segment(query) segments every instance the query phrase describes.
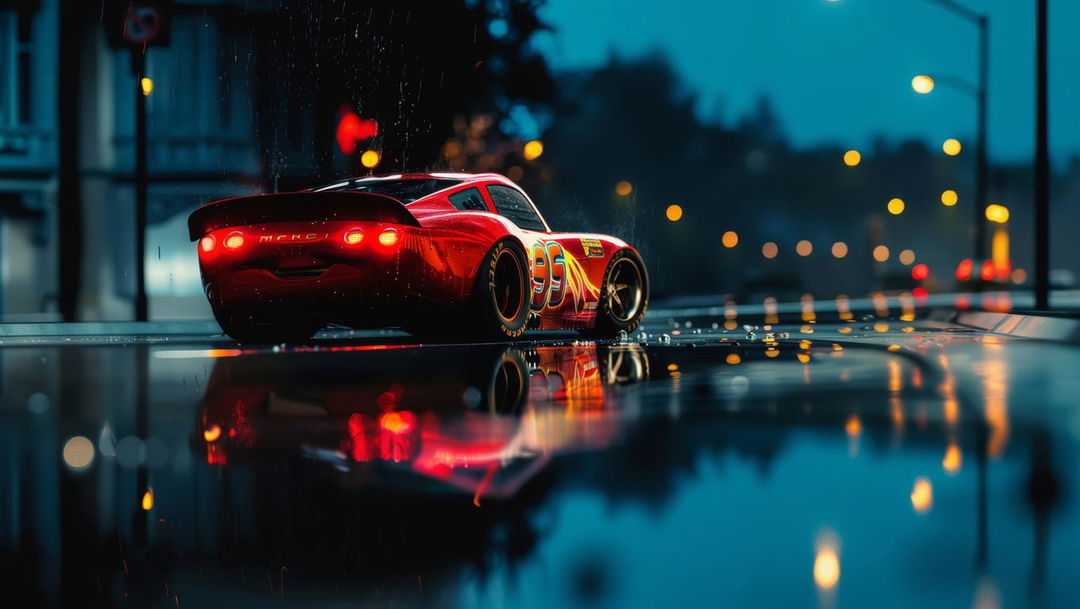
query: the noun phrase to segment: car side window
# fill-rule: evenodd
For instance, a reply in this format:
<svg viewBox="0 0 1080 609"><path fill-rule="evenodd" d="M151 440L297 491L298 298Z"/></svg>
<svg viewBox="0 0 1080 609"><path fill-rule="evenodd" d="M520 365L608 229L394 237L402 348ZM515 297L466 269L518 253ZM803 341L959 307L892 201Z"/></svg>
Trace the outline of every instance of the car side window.
<svg viewBox="0 0 1080 609"><path fill-rule="evenodd" d="M525 197L515 189L507 186L497 185L488 185L488 190L498 213L508 219L520 228L538 231L547 231L546 227L531 205Z"/></svg>
<svg viewBox="0 0 1080 609"><path fill-rule="evenodd" d="M487 211L487 207L478 188L472 187L450 195L449 194L448 199L455 208L461 210Z"/></svg>

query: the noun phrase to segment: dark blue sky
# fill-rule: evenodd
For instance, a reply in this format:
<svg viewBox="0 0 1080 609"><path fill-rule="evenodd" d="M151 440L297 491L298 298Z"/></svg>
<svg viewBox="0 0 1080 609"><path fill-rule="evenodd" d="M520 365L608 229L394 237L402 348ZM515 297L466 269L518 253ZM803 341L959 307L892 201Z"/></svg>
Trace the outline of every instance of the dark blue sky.
<svg viewBox="0 0 1080 609"><path fill-rule="evenodd" d="M589 67L604 63L612 51L627 58L658 49L667 55L687 84L698 92L702 116L715 117L719 103L723 120L729 123L744 114L762 93L771 97L789 138L798 146L830 143L864 148L877 133L892 138L922 137L936 146L951 136L969 144L975 128L975 100L962 92L941 85L928 97L914 94L909 79L917 73L949 73L975 81L976 27L926 0L556 0L548 0L540 15L556 29L539 43L555 69ZM996 161L1028 161L1033 152L1034 90L1034 0L958 0L991 16L990 155ZM1080 23L1080 0L1050 0L1051 110L1051 149L1057 164L1080 152Z"/></svg>

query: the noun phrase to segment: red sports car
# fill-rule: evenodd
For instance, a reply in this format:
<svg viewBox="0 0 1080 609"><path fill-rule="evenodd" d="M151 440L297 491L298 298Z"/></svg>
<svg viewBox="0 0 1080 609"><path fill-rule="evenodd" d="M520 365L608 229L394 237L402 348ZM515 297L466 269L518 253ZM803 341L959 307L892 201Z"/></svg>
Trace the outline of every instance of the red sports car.
<svg viewBox="0 0 1080 609"><path fill-rule="evenodd" d="M649 278L637 250L613 236L552 232L530 199L513 182L497 174L426 173L356 178L309 190L232 198L206 204L189 216L190 239L197 241L204 288L218 322L227 335L242 341L305 340L328 323L357 327L399 326L414 334L470 336L486 339L508 339L520 336L526 329L574 329L593 337L610 337L637 327L646 311Z"/></svg>

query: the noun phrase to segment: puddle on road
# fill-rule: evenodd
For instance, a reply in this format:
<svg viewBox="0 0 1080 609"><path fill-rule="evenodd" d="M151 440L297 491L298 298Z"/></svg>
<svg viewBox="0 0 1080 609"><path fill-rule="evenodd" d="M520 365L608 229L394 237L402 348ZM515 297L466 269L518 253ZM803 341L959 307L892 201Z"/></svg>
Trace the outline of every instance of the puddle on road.
<svg viewBox="0 0 1080 609"><path fill-rule="evenodd" d="M718 343L705 346L578 345L466 346L385 349L347 344L295 351L174 349L170 347L26 349L5 356L6 395L33 394L0 427L8 453L0 496L9 507L0 529L6 559L31 597L47 599L95 581L105 604L154 603L193 607L262 600L300 605L334 602L402 606L696 606L705 598L728 606L1062 606L1080 590L1070 572L1080 544L1077 518L1066 500L1069 481L1061 466L1076 456L1075 439L1065 431L1010 418L1010 360L987 356L965 377L933 347L899 351L823 339ZM57 357L67 383L43 373ZM64 551L67 572L48 558Z"/></svg>

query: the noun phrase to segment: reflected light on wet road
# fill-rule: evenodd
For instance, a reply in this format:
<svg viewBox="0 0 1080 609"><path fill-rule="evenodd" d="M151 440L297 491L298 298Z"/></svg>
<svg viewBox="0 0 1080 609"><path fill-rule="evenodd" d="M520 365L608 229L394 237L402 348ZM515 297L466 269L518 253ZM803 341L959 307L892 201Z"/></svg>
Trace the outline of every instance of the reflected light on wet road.
<svg viewBox="0 0 1080 609"><path fill-rule="evenodd" d="M920 476L915 481L910 496L912 506L916 513L923 514L927 513L933 508L933 485L929 478Z"/></svg>

